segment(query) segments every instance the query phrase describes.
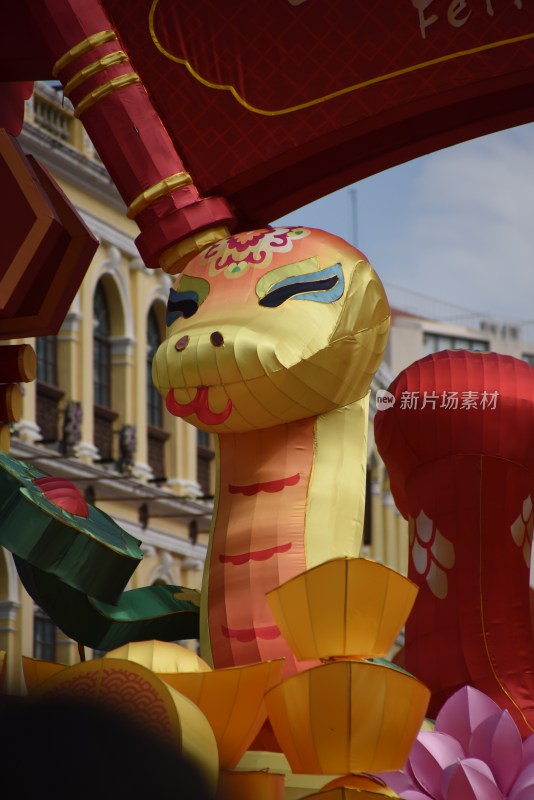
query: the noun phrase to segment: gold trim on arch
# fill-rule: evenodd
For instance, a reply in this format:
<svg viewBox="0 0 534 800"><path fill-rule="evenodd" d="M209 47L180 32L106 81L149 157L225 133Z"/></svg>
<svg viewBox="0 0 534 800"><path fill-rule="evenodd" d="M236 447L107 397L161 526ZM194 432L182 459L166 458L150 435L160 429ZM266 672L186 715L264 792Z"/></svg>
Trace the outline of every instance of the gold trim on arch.
<svg viewBox="0 0 534 800"><path fill-rule="evenodd" d="M160 42L155 31L154 22L155 12L161 0L153 0L149 13L149 29L152 40L158 51L166 58L185 67L194 79L208 88L229 92L239 104L252 113L265 116L280 116L312 107L336 98L382 82L445 62L493 49L534 39L534 33L530 33L504 40L500 40L476 47L451 53L371 78L309 101L284 108L272 110L263 109L251 104L230 84L218 84L210 81L200 75L186 59L178 57L166 50Z"/></svg>
<svg viewBox="0 0 534 800"><path fill-rule="evenodd" d="M122 49L111 53L89 64L74 75L67 83L64 87L64 94L69 96L72 91L98 73L103 70L128 61L128 56Z"/></svg>
<svg viewBox="0 0 534 800"><path fill-rule="evenodd" d="M52 73L55 78L66 66L79 57L103 44L118 39L115 31L110 29L92 35L80 42L61 57L54 65Z"/></svg>
<svg viewBox="0 0 534 800"><path fill-rule="evenodd" d="M85 96L78 104L75 111L74 116L78 118L87 110L96 103L110 94L124 87L140 82L140 77L134 72L117 77L102 85Z"/></svg>
<svg viewBox="0 0 534 800"><path fill-rule="evenodd" d="M183 171L174 174L164 179L145 190L134 199L129 206L127 212L127 217L133 219L149 205L161 197L169 194L178 189L193 183L192 176L188 173Z"/></svg>
<svg viewBox="0 0 534 800"><path fill-rule="evenodd" d="M159 264L163 271L171 275L175 275L183 271L189 261L206 247L223 239L228 237L230 233L226 226L221 225L199 231L173 245L162 253L159 258Z"/></svg>

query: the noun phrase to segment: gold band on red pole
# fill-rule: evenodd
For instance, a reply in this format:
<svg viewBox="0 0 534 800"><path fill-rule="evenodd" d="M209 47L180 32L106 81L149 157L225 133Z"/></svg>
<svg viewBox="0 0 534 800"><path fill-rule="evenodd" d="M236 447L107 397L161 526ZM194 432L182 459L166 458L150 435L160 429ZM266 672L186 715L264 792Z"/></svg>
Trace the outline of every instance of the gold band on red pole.
<svg viewBox="0 0 534 800"><path fill-rule="evenodd" d="M95 0L44 0L35 10L30 5L30 13L35 14L53 65L53 72L61 81L96 149L141 231L136 243L142 258L149 267L159 267L161 255L180 242L195 236L201 231L231 228L236 221L225 199L221 197L202 198L186 170L139 77L132 67L125 49L100 3Z"/></svg>

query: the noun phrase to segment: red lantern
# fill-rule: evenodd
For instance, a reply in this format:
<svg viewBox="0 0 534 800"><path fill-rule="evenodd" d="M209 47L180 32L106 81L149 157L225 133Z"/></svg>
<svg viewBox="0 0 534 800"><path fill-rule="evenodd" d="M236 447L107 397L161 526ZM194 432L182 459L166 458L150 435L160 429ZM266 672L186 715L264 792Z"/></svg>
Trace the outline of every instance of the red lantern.
<svg viewBox="0 0 534 800"><path fill-rule="evenodd" d="M410 525L410 556L409 577L421 588L407 626L402 665L429 686L434 694L429 713L435 714L447 697L464 684L474 685L510 711L524 736L534 730L534 652L529 609L529 575L533 520L532 503L534 496L534 369L523 361L493 353L445 352L430 355L405 369L389 388L395 399L394 406L375 414L375 440L387 468L395 501Z"/></svg>

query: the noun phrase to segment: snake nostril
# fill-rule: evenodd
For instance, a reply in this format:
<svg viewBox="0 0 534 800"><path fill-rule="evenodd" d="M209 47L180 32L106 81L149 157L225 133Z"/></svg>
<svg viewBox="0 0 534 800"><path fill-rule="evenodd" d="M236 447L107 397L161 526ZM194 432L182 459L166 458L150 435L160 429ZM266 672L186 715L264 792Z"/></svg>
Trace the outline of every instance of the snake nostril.
<svg viewBox="0 0 534 800"><path fill-rule="evenodd" d="M175 349L179 352L184 351L187 346L189 342L189 336L186 335L177 340L175 344Z"/></svg>
<svg viewBox="0 0 534 800"><path fill-rule="evenodd" d="M222 346L224 343L224 338L222 334L218 331L214 331L210 336L210 340L213 346L218 347Z"/></svg>

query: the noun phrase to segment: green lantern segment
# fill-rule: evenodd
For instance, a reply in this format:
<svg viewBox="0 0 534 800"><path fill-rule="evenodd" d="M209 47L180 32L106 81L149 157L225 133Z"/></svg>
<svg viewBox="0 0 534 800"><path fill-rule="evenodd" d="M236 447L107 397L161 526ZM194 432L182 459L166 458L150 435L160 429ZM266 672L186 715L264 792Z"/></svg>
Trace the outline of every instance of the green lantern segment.
<svg viewBox="0 0 534 800"><path fill-rule="evenodd" d="M12 552L19 575L28 593L68 636L85 645L100 649L110 649L132 641L149 639L172 640L199 637L199 602L195 593L180 586L151 586L128 591L123 590L143 556L139 541L126 532L102 511L87 503L76 486L66 479L50 477L21 461L0 452L0 544Z"/></svg>

